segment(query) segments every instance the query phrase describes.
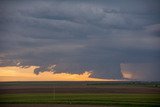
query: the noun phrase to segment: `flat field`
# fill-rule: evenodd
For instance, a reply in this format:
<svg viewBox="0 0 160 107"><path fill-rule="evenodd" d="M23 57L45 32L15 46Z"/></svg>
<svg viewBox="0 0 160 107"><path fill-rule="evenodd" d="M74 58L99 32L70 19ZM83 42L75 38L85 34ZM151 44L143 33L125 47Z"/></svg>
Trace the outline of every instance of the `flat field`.
<svg viewBox="0 0 160 107"><path fill-rule="evenodd" d="M99 107L103 106L122 107L131 107L129 106L138 107L159 107L160 105L160 93L159 82L7 82L0 83L0 101L1 107L27 107L35 105L35 104L40 107L54 107L56 103L56 107L60 106L65 107L71 106L86 107L95 106Z"/></svg>

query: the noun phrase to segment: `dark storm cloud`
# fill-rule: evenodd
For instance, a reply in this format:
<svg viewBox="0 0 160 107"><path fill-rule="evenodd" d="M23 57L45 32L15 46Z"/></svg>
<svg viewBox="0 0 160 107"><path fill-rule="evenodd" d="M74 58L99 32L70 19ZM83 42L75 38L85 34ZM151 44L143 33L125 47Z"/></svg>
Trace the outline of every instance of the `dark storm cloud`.
<svg viewBox="0 0 160 107"><path fill-rule="evenodd" d="M122 78L120 66L121 63L160 63L159 56L160 58L160 37L159 39L160 23L160 2L157 0L136 0L132 1L124 0L120 1L108 0L75 0L77 1L69 0L43 0L39 1L23 0L16 0L10 1L6 0L0 2L0 64L2 66L16 65L21 67L30 66L40 66L40 68L35 69L35 73L37 74L44 71L62 72L79 73L86 71L93 71L92 77L107 78ZM54 70L48 69L51 65L56 65ZM158 76L160 73L156 72ZM20 60L20 64L17 64Z"/></svg>
<svg viewBox="0 0 160 107"><path fill-rule="evenodd" d="M142 64L121 64L122 73L123 72L125 72L126 71L132 75L131 78L131 79L138 80L154 81L160 80L159 77L160 76L156 74L159 74L160 67L160 63L153 63L155 64L151 63L142 63L144 64L140 63Z"/></svg>

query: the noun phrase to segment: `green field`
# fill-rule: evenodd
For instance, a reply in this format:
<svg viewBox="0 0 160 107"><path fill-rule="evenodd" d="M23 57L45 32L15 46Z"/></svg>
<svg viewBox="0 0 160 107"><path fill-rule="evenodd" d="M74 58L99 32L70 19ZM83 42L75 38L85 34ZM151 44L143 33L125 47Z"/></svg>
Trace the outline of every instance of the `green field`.
<svg viewBox="0 0 160 107"><path fill-rule="evenodd" d="M0 83L0 104L53 104L72 104L97 105L101 105L117 107L160 107L160 82L146 82L134 81L106 82L86 82L88 81L80 82L62 82L64 81L58 82L45 82L41 81L43 82L4 82Z"/></svg>
<svg viewBox="0 0 160 107"><path fill-rule="evenodd" d="M81 104L106 105L122 106L131 107L129 106L138 107L159 107L160 105L160 96L155 94L48 94L44 93L46 94L8 94L0 95L0 103L3 104L15 104L19 103L22 104Z"/></svg>

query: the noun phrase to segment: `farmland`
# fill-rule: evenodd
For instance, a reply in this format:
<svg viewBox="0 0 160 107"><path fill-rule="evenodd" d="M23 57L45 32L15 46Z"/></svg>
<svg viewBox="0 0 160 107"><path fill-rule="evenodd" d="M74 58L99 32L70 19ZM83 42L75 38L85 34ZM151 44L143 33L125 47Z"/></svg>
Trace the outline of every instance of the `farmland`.
<svg viewBox="0 0 160 107"><path fill-rule="evenodd" d="M148 107L156 107L160 106L160 93L159 82L2 82L4 83L0 83L0 91L1 95L0 96L0 102L1 106L8 107L7 105L11 104L17 106L16 104L32 104L30 105L37 104L48 104L52 105L52 106L56 104L75 105L79 105L83 107L82 105L90 105L105 106L124 107L122 106L129 107L131 106L136 107L143 107L141 106Z"/></svg>

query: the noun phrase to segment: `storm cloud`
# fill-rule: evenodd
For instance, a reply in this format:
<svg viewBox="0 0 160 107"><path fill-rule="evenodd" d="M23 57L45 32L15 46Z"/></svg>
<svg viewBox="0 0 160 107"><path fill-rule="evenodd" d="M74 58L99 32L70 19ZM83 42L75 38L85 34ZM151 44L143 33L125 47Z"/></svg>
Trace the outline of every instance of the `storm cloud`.
<svg viewBox="0 0 160 107"><path fill-rule="evenodd" d="M33 1L29 0L1 0L0 3L0 66L17 66L21 67L38 66L40 68L35 69L34 73L38 74L45 71L51 71L55 73L59 73L63 72L70 73L82 73L86 71L92 71L92 77L101 78L109 78L122 79L123 77L121 71L120 64L122 63L143 64L143 67L148 66L146 63L156 64L160 62L160 15L160 0L135 0L131 1L127 0L123 0L119 1L115 0L37 0ZM160 75L157 69L153 75ZM151 65L148 72L153 73ZM153 80L147 77L143 80ZM135 72L140 70L138 66ZM158 77L154 80L160 80ZM145 70L143 70L144 74Z"/></svg>

